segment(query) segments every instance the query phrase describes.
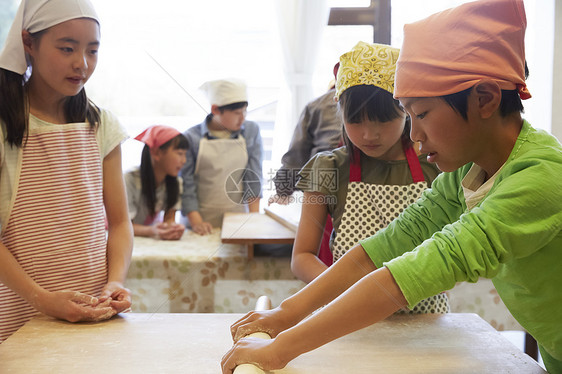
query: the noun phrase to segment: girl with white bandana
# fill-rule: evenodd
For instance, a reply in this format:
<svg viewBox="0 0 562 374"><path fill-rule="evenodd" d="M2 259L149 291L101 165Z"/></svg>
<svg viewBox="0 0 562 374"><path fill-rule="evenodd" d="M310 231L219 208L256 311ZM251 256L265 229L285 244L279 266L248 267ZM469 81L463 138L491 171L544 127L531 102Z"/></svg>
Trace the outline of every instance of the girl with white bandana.
<svg viewBox="0 0 562 374"><path fill-rule="evenodd" d="M551 373L562 373L562 298L560 294L562 253L562 145L552 135L534 128L522 118L522 100L531 97L525 83L525 56L524 39L526 20L523 0L484 0L467 3L405 26L404 40L397 63L394 94L412 119L411 139L420 143L420 150L443 171L421 197L383 230L356 245L316 280L273 310L249 313L230 328L236 345L223 357L223 373L231 373L236 365L251 361L265 369L278 369L294 358L339 337L380 321L404 306L412 307L424 298L454 287L457 282L476 282L481 277L491 278L499 295L514 317L537 341L547 370ZM258 330L267 331L275 339L260 342L239 338ZM309 318L310 312L328 304Z"/></svg>
<svg viewBox="0 0 562 374"><path fill-rule="evenodd" d="M0 262L0 342L6 339L27 321L40 312L50 316L74 322L104 320L131 307L131 294L123 285L129 265L132 247L132 228L128 215L121 164L120 144L127 136L115 117L91 103L85 94L84 86L96 67L100 36L99 20L91 4L86 0L22 0L0 58L0 221L1 225Z"/></svg>

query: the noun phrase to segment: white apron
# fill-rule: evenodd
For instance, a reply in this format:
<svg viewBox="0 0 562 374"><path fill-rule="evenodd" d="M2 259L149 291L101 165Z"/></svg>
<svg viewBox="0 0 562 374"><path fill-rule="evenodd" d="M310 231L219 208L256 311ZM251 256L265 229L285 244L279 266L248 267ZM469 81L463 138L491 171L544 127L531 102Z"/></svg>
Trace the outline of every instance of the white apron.
<svg viewBox="0 0 562 374"><path fill-rule="evenodd" d="M221 227L224 212L247 212L247 205L243 203L245 201L243 180L244 172L248 162L248 154L244 137L240 134L237 138L221 139L208 139L204 136L200 142L195 169L195 175L199 207L199 211L204 221L208 222L214 227Z"/></svg>
<svg viewBox="0 0 562 374"><path fill-rule="evenodd" d="M74 290L98 297L107 280L106 244L103 198L103 183L102 162L94 133L86 123L46 126L30 130L25 147L20 148L20 163L16 174L19 178L14 190L8 222L3 225L1 240L32 279L44 288L51 291L64 290ZM19 296L0 282L0 343L8 337L38 312Z"/></svg>
<svg viewBox="0 0 562 374"><path fill-rule="evenodd" d="M333 250L334 262L361 240L371 236L381 229L386 227L393 220L409 205L415 202L428 186L426 181L417 155L413 148L409 147L404 150L413 180L413 184L403 185L380 185L361 182L361 169L359 149L354 147L354 162L350 162L350 172L348 190L343 215L333 243ZM445 313L449 311L448 300L445 294L440 294L421 301L414 309L412 313Z"/></svg>

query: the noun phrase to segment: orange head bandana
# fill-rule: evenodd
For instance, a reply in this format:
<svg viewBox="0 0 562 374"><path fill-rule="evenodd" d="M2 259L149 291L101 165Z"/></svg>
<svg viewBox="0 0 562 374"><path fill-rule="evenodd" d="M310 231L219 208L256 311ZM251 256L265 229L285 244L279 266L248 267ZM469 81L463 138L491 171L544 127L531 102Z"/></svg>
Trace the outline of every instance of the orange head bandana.
<svg viewBox="0 0 562 374"><path fill-rule="evenodd" d="M162 125L152 125L134 138L146 144L152 149L156 149L169 141L181 133L177 130L171 127Z"/></svg>
<svg viewBox="0 0 562 374"><path fill-rule="evenodd" d="M483 0L469 3L437 13L427 18L404 26L404 41L397 64L394 97L437 97L459 92L471 87L483 79L491 79L497 82L501 89L510 90L517 89L522 100L532 97L526 87L524 73L525 59L524 38L526 26L526 19L523 0Z"/></svg>

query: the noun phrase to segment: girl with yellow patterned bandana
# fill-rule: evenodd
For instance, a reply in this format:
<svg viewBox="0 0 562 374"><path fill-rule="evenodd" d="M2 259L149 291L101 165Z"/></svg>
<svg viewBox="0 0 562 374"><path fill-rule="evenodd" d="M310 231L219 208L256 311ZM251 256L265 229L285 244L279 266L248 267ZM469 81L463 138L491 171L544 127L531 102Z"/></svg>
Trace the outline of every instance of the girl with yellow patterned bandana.
<svg viewBox="0 0 562 374"><path fill-rule="evenodd" d="M335 99L343 116L344 127L343 134L345 145L334 150L318 153L301 170L296 188L305 192L301 217L292 256L292 270L297 277L306 282L310 282L328 268L317 256L317 249L321 240L326 214L333 216L334 229L331 236L330 247L335 261L362 239L368 238L389 224L405 207L414 202L438 174L439 170L426 160L426 156L417 154L409 137L410 120L393 97L395 68L399 50L386 45L359 42L352 50L342 55L337 76ZM414 309L413 313L446 313L449 309L446 294L438 294L419 303Z"/></svg>

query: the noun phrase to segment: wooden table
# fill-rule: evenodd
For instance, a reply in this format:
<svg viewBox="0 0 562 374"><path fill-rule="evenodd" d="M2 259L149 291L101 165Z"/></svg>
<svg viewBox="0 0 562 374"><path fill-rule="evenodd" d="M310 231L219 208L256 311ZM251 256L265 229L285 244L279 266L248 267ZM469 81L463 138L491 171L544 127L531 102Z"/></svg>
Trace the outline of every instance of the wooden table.
<svg viewBox="0 0 562 374"><path fill-rule="evenodd" d="M105 322L73 324L39 316L29 322L0 346L0 373L93 373L169 373L220 374L220 359L232 344L228 327L242 315L239 314L124 314ZM448 373L462 374L509 373L528 374L546 373L537 363L518 349L476 314L449 314L441 315L396 316L332 342L318 349L298 357L277 373L307 374L358 373Z"/></svg>
<svg viewBox="0 0 562 374"><path fill-rule="evenodd" d="M248 258L253 258L253 248L254 244L293 244L295 237L295 231L290 229L267 215L260 213L225 213L223 220L221 235L221 239L222 243L235 244L245 244L248 248Z"/></svg>

